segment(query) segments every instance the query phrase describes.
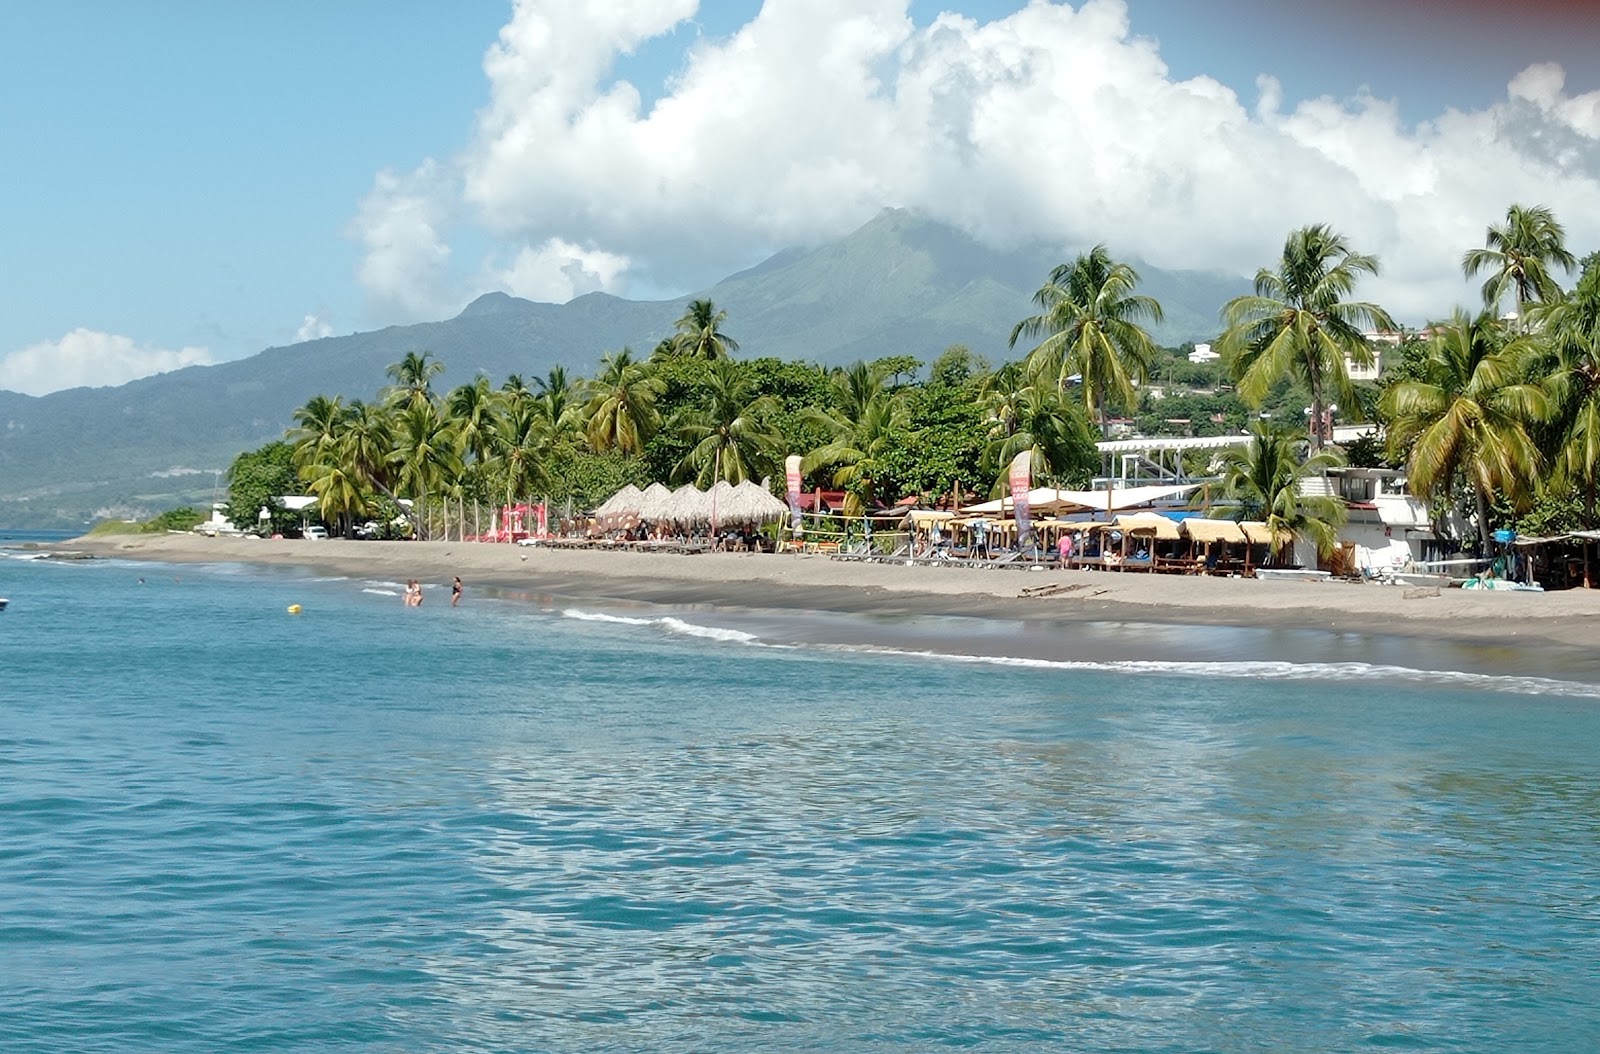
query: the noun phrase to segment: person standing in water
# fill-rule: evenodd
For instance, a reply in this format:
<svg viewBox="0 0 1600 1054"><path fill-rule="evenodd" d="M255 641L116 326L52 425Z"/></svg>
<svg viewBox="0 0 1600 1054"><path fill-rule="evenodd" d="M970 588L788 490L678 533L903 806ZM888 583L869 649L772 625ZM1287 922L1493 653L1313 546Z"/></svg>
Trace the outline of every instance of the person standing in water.
<svg viewBox="0 0 1600 1054"><path fill-rule="evenodd" d="M451 595L451 606L454 607L458 606L463 592L463 584L460 576L455 576L453 580Z"/></svg>

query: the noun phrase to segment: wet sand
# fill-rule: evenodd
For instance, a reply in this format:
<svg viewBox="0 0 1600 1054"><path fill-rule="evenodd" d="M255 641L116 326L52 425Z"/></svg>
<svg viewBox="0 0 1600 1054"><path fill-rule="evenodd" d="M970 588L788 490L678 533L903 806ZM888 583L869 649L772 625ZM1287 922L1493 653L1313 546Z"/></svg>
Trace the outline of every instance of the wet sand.
<svg viewBox="0 0 1600 1054"><path fill-rule="evenodd" d="M813 554L676 554L566 550L456 542L372 542L243 539L170 534L75 540L52 548L128 559L180 563L227 562L293 567L384 581L418 578L446 589L455 574L465 579L468 599L477 586L593 601L821 612L955 616L1000 619L1293 629L1551 649L1561 652L1592 650L1600 640L1600 591L1574 590L1549 594L1432 590L1343 582L1282 582L1125 572L993 569L851 562Z"/></svg>

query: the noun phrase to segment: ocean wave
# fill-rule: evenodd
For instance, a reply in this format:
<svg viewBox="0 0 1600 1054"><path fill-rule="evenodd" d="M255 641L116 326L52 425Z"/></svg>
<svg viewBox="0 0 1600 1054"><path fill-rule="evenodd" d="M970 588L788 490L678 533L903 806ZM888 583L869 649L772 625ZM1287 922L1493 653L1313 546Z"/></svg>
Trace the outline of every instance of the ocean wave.
<svg viewBox="0 0 1600 1054"><path fill-rule="evenodd" d="M776 644L741 630L699 625L671 616L631 617L568 609L560 614L569 619L658 629L682 636L763 647L787 648L1029 669L1113 673L1140 676L1338 682L1348 684L1373 681L1450 687L1530 695L1600 699L1600 685L1532 676L1502 675L1357 662L1293 662L1285 660L1099 660L1049 659L934 651L855 643Z"/></svg>
<svg viewBox="0 0 1600 1054"><path fill-rule="evenodd" d="M361 590L362 593L384 596L397 596L401 595L400 590L374 587L366 587Z"/></svg>
<svg viewBox="0 0 1600 1054"><path fill-rule="evenodd" d="M738 630L700 625L670 616L647 618L638 618L568 609L561 612L562 616L573 620L659 628L678 635L734 643L758 645L765 644L754 634Z"/></svg>

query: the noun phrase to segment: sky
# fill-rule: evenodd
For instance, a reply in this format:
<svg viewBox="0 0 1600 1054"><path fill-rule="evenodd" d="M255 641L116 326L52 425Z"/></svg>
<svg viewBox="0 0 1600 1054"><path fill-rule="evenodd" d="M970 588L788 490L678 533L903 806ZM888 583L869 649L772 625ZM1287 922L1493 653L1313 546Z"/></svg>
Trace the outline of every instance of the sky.
<svg viewBox="0 0 1600 1054"><path fill-rule="evenodd" d="M227 361L300 340L449 317L493 289L555 303L598 289L643 300L692 293L783 248L840 237L888 206L916 209L998 246L1048 245L1068 255L1103 241L1119 259L1245 275L1274 262L1290 229L1326 222L1382 261L1382 274L1357 290L1414 325L1472 300L1458 260L1513 203L1551 206L1578 256L1600 248L1600 27L1588 2L1448 0L943 0L451 0L287 0L209 4L193 0L20 0L0 6L0 129L8 161L0 192L0 388L36 395L79 385L110 385L185 365Z"/></svg>

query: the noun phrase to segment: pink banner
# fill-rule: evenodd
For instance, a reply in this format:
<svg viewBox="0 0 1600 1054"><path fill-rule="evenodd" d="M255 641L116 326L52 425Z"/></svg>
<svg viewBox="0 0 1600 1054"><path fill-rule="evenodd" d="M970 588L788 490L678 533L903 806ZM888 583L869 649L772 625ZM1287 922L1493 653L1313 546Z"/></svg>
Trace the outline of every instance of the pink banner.
<svg viewBox="0 0 1600 1054"><path fill-rule="evenodd" d="M1031 529L1029 499L1031 487L1031 460L1032 452L1030 448L1019 453L1011 461L1009 477L1019 544L1030 536Z"/></svg>

